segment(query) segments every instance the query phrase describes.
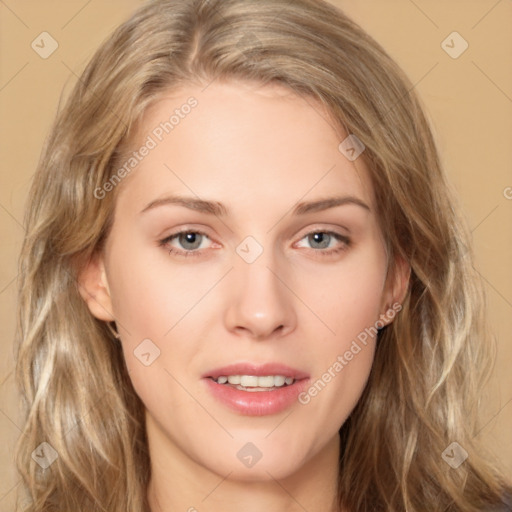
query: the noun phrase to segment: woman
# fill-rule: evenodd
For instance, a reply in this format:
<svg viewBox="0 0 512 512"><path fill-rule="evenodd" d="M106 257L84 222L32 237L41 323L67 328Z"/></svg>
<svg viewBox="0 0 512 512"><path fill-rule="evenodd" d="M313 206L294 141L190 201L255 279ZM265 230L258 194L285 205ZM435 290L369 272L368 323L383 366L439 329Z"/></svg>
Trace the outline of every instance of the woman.
<svg viewBox="0 0 512 512"><path fill-rule="evenodd" d="M18 466L25 483L25 511L131 511L212 510L455 511L505 510L509 483L483 456L475 443L476 393L490 363L480 287L471 264L467 233L446 183L430 130L408 80L374 40L336 9L322 1L156 0L144 6L111 35L90 62L53 127L32 186L21 265L18 381L27 402L27 421L18 448Z"/></svg>

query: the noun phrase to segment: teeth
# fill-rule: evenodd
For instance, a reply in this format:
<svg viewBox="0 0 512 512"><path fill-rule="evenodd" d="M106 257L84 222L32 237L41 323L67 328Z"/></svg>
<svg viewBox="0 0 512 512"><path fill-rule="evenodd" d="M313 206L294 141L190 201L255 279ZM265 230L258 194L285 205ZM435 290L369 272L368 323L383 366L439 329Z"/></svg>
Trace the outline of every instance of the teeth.
<svg viewBox="0 0 512 512"><path fill-rule="evenodd" d="M277 387L283 386L285 383L287 379L285 377L281 376L274 376L274 385ZM289 378L290 382L286 383L289 385L293 382L293 378Z"/></svg>
<svg viewBox="0 0 512 512"><path fill-rule="evenodd" d="M266 388L281 387L285 385L291 385L294 381L294 379L290 377L285 377L281 375L260 376L240 375L232 375L230 376L219 376L216 380L217 383L222 384L228 383L237 386L242 386L247 388L254 387Z"/></svg>
<svg viewBox="0 0 512 512"><path fill-rule="evenodd" d="M244 387L258 387L259 381L259 377L255 376L245 376L245 375L240 377L240 384Z"/></svg>

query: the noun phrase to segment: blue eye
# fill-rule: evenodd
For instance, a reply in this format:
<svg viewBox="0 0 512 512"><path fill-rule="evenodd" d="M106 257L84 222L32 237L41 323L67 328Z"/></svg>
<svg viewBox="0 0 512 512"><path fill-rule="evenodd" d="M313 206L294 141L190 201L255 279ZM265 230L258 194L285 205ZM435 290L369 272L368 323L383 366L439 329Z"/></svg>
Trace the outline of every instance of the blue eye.
<svg viewBox="0 0 512 512"><path fill-rule="evenodd" d="M201 244L203 235L198 233L192 232L186 233L181 233L177 235L177 240L181 246L185 249L192 250L198 249Z"/></svg>
<svg viewBox="0 0 512 512"><path fill-rule="evenodd" d="M204 253L199 249L204 249L208 248L207 241L211 241L208 235L200 231L192 230L184 230L173 234L160 241L159 245L165 247L170 254L187 257L192 256L200 256ZM298 242L297 247L302 247L313 250L315 254L323 256L330 256L345 250L351 245L351 241L348 237L332 231L326 231L318 230L307 234Z"/></svg>
<svg viewBox="0 0 512 512"><path fill-rule="evenodd" d="M160 246L166 246L170 254L172 253L185 256L197 255L201 254L196 250L204 248L201 243L210 238L206 234L199 231L186 231L186 230L171 235L160 241ZM177 242L178 246L174 245L173 242Z"/></svg>
<svg viewBox="0 0 512 512"><path fill-rule="evenodd" d="M323 255L330 255L347 249L351 243L349 238L338 233L330 231L323 231L319 230L310 233L303 237L299 243L300 244L303 240L307 240L308 247ZM299 247L306 247L303 245L299 245Z"/></svg>

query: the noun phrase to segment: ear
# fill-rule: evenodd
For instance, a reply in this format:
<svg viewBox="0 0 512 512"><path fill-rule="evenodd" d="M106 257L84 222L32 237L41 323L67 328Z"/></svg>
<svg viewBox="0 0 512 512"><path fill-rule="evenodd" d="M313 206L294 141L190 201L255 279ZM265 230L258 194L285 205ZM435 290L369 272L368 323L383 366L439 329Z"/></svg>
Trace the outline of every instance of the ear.
<svg viewBox="0 0 512 512"><path fill-rule="evenodd" d="M79 281L79 292L86 303L92 315L101 320L109 322L115 320L113 313L111 297L102 256L98 254L93 256L82 269L79 274L78 283Z"/></svg>
<svg viewBox="0 0 512 512"><path fill-rule="evenodd" d="M381 305L381 314L380 319L384 326L391 323L397 312L394 305L398 304L401 306L406 296L409 286L411 269L407 261L400 256L397 256L390 272L387 277Z"/></svg>

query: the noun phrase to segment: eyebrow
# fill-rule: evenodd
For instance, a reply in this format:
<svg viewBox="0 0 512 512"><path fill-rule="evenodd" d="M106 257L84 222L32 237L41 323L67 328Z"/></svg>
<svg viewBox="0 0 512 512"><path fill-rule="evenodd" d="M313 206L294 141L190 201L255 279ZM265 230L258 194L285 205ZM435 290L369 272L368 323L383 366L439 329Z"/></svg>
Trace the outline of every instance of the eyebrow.
<svg viewBox="0 0 512 512"><path fill-rule="evenodd" d="M161 206L176 205L204 213L220 216L224 216L228 214L228 209L220 202L204 200L192 197L171 195L158 199L152 201L143 208L141 214ZM354 205L359 206L371 212L370 207L362 200L354 196L341 196L339 197L331 197L314 201L298 203L293 210L293 215L302 215L317 212L344 205Z"/></svg>

